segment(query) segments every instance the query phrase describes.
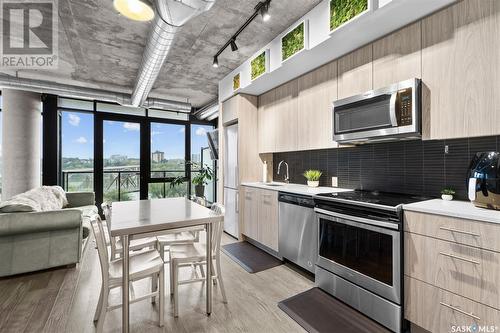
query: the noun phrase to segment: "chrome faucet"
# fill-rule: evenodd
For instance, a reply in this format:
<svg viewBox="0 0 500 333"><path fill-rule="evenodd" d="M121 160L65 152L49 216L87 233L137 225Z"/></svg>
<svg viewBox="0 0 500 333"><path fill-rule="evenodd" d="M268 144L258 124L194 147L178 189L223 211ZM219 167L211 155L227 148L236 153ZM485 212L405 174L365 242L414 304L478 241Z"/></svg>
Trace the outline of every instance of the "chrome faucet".
<svg viewBox="0 0 500 333"><path fill-rule="evenodd" d="M283 163L286 165L286 172L284 180L288 185L289 181L289 168L288 163L283 160L279 162L278 167L277 174L280 175L280 170Z"/></svg>

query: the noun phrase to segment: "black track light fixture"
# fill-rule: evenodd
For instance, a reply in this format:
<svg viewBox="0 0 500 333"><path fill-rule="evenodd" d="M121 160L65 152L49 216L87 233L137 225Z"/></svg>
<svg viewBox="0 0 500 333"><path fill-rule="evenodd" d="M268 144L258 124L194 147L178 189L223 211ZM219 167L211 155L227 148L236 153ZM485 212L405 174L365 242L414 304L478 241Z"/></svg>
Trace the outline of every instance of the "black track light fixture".
<svg viewBox="0 0 500 333"><path fill-rule="evenodd" d="M230 43L231 49L234 53L235 52L238 50L238 47L236 43L235 39L232 39Z"/></svg>
<svg viewBox="0 0 500 333"><path fill-rule="evenodd" d="M262 0L255 6L253 14L247 20L214 56L213 67L218 69L218 56L229 46L231 46L231 50L234 52L238 50L238 47L236 43L236 40L239 35L257 16L261 15L264 22L269 21L270 17L269 11L271 0Z"/></svg>
<svg viewBox="0 0 500 333"><path fill-rule="evenodd" d="M258 3L263 5L260 5L260 13L264 22L265 22L269 21L271 17L269 13L270 2L269 0L264 2L262 3L263 2Z"/></svg>

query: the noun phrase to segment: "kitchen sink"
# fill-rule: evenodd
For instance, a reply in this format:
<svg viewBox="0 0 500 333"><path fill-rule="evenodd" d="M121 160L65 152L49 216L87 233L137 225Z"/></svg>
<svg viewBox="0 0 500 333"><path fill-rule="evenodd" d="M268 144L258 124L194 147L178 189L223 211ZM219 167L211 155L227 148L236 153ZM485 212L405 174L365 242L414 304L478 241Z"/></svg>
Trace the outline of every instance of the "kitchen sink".
<svg viewBox="0 0 500 333"><path fill-rule="evenodd" d="M276 187L280 186L284 186L286 184L276 183L262 183L263 185Z"/></svg>

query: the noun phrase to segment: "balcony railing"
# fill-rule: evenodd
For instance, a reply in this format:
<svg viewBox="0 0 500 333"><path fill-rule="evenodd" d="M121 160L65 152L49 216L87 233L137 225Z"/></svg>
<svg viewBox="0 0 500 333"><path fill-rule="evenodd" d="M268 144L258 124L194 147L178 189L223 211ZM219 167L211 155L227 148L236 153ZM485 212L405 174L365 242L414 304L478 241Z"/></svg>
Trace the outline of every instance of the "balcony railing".
<svg viewBox="0 0 500 333"><path fill-rule="evenodd" d="M103 197L105 201L117 201L138 200L140 192L140 171L114 170L103 170ZM62 172L62 181L64 190L69 192L80 191L94 191L94 175L93 171L81 170L68 170ZM162 198L176 196L185 196L189 192L187 183L183 186L178 186L175 188L171 188L168 181L159 183L153 182L149 183L149 196L152 198ZM173 179L176 175L180 175L184 174L185 170L167 170L163 171L151 171L151 179Z"/></svg>

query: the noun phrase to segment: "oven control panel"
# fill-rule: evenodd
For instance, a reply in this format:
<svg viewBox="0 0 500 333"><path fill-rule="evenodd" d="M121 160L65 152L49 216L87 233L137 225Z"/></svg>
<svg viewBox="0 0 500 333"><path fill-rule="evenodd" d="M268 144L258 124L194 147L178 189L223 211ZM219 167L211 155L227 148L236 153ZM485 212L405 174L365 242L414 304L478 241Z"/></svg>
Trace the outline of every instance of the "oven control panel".
<svg viewBox="0 0 500 333"><path fill-rule="evenodd" d="M412 125L413 121L412 110L413 105L412 100L412 88L407 88L398 91L397 95L396 104L396 112L397 116L398 126L405 126Z"/></svg>

